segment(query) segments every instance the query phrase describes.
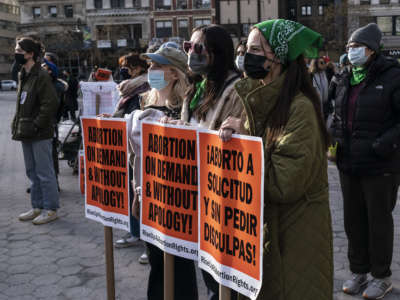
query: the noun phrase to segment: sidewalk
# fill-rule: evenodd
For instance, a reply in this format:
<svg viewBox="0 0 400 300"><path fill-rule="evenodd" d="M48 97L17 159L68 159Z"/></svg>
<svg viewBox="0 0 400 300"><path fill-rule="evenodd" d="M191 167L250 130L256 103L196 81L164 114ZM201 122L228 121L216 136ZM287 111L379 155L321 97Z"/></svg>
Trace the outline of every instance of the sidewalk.
<svg viewBox="0 0 400 300"><path fill-rule="evenodd" d="M30 208L29 196L25 191L29 184L25 174L20 143L10 141L9 125L15 108L15 100L10 99L6 101L0 101L0 235L0 300L73 299L79 300L88 299L98 300L106 299L106 284L104 258L104 234L102 225L84 218L84 199L79 190L78 177L72 175L72 170L62 161L60 178L61 192L59 220L45 225L35 226L28 222L17 221L18 214ZM114 250L117 300L145 300L149 267L140 265L137 260L144 250L143 246ZM343 221L341 195L336 168L330 164L329 169L330 191L334 237L335 269L335 300L363 299L361 296L351 297L343 295L340 291L342 282L349 277L346 254L347 242L343 229ZM400 248L399 235L400 207L395 209L395 247L392 267L395 290L384 299L391 300L400 300ZM200 274L198 273L200 300L206 300L206 291ZM114 230L114 241L126 232Z"/></svg>

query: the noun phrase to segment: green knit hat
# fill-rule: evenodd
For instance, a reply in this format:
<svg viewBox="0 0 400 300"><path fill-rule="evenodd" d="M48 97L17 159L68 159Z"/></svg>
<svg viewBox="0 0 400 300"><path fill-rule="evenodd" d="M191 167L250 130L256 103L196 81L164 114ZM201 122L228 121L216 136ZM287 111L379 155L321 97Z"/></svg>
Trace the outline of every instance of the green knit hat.
<svg viewBox="0 0 400 300"><path fill-rule="evenodd" d="M282 64L286 64L290 61L296 60L299 55L307 53L318 53L318 50L322 47L323 39L320 34L299 23L293 21L282 19L275 19L262 22L255 25L254 26L259 29L271 47L273 51Z"/></svg>

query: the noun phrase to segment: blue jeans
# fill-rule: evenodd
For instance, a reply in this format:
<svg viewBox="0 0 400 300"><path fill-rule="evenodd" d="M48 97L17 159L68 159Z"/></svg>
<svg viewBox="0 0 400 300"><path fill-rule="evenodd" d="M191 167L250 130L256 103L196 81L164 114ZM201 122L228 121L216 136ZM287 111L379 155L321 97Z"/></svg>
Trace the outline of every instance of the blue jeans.
<svg viewBox="0 0 400 300"><path fill-rule="evenodd" d="M32 208L51 210L57 210L59 207L59 195L55 172L54 170L52 152L52 139L45 139L47 140L42 140L30 142L22 142L22 146L26 170L26 173L32 184L31 187L31 200Z"/></svg>

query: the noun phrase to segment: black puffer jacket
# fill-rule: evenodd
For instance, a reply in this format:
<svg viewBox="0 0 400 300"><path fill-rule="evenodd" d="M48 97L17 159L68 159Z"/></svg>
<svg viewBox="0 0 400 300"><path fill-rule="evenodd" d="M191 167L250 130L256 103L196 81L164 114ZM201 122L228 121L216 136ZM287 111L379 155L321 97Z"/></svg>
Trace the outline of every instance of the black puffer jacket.
<svg viewBox="0 0 400 300"><path fill-rule="evenodd" d="M370 65L366 79L356 102L353 119L352 131L350 132L347 125L348 105L350 90L350 73L337 79L338 80L335 92L333 122L330 129L334 141L338 142L337 159L338 168L343 172L356 175L378 175L388 173L400 173L400 64L395 60L378 55Z"/></svg>

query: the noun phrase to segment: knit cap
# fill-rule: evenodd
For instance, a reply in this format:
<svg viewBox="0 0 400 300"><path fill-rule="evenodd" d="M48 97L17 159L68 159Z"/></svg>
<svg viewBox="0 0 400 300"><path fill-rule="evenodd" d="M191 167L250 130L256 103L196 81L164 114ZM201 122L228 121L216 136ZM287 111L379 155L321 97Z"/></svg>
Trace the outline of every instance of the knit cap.
<svg viewBox="0 0 400 300"><path fill-rule="evenodd" d="M382 33L378 26L374 23L370 23L370 24L360 28L353 32L348 42L349 43L353 42L365 45L366 46L372 50L376 52L378 52L380 48L381 39L382 37Z"/></svg>

